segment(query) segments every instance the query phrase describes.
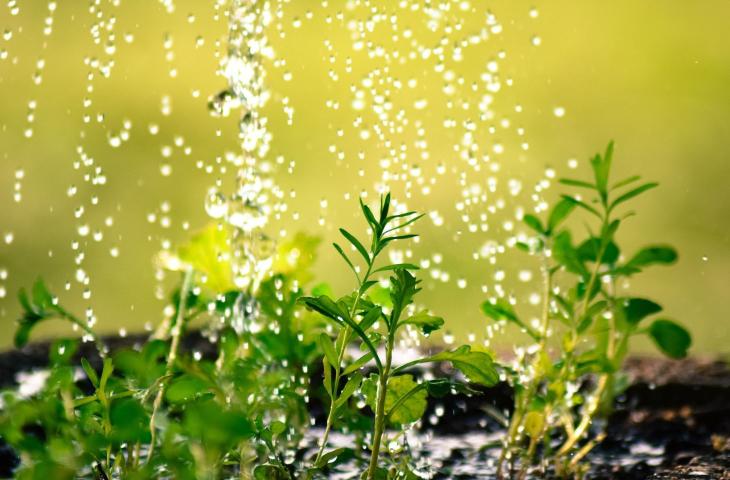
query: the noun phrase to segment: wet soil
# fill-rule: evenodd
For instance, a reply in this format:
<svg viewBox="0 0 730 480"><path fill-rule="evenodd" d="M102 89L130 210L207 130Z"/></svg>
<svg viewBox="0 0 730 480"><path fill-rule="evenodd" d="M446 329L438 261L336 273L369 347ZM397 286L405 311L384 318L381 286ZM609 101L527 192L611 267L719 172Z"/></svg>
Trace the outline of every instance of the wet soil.
<svg viewBox="0 0 730 480"><path fill-rule="evenodd" d="M645 357L632 357L624 367L633 383L621 397L606 427L607 437L587 458L592 466L587 478L596 479L658 480L693 479L730 480L730 367L726 362L704 359L691 359L676 361ZM414 436L419 445L418 457L440 473L434 478L474 479L493 478L497 449L484 449L485 445L498 443L504 428L488 414L488 409L504 413L511 404L511 390L505 383L483 391L484 395L470 396L458 395L431 401L421 429ZM16 385L18 372L44 368L47 363L49 343L34 343L22 349L0 353L0 389ZM184 337L183 350L200 352L205 358L214 355L215 348L195 332ZM8 476L17 460L0 438L0 477ZM143 343L146 336L129 336L125 338L104 339L111 350ZM82 346L78 355L85 356L93 365L100 366L101 360L91 344ZM321 405L312 405L312 412L320 424ZM317 428L312 431L312 439L317 438ZM451 372L433 372L444 376ZM345 473L337 478L350 478Z"/></svg>

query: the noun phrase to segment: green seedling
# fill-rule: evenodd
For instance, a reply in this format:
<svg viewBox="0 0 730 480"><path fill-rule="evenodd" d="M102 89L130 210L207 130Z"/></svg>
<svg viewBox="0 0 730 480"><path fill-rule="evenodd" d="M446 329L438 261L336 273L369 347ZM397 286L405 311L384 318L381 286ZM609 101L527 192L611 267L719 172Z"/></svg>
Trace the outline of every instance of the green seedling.
<svg viewBox="0 0 730 480"><path fill-rule="evenodd" d="M323 354L324 388L330 400L329 411L320 449L313 462L314 469L323 468L340 450L325 453L330 431L350 397L359 390L374 413L370 461L363 477L369 480L387 477L387 470L380 465L379 456L386 425L409 425L419 420L425 411L427 394L443 395L449 389L444 380L418 381L406 371L415 365L432 362L448 362L461 371L473 382L489 386L497 382L498 376L492 359L487 353L473 351L467 346L426 357L398 366L393 365L393 354L399 332L406 328L414 328L427 335L441 328L445 320L426 311L416 311L412 308L413 298L421 290L413 273L419 267L411 264L378 264L379 257L392 242L415 238L416 234L402 232L423 216L413 212L391 214L391 200L389 193L381 198L377 216L361 201L360 206L370 231L369 248L365 246L357 237L346 230L339 230L361 262L353 261L339 244L332 245L353 273L356 283L355 291L336 300L327 295L301 298L300 302L330 320L336 333L334 340L324 333L319 337ZM367 296L368 291L378 283L378 274L390 273L387 305L378 304ZM347 357L349 346L357 340L365 354L351 359ZM374 363L375 373L364 379L361 369L370 362Z"/></svg>
<svg viewBox="0 0 730 480"><path fill-rule="evenodd" d="M673 248L663 245L650 245L627 257L623 256L617 242L618 231L634 213L621 211L630 200L655 187L657 183L642 183L637 175L610 185L613 144L609 144L606 152L591 159L593 180L562 179L561 184L578 188L589 195L587 200L575 195L563 195L544 221L533 215L525 215L524 224L535 234L529 243L517 243L519 248L540 258L542 277L542 309L539 327L534 327L521 320L510 303L502 299L494 299L481 305L484 313L494 320L514 323L536 343L522 357L512 378L515 394L514 409L498 465L499 478L507 475L506 463L522 462L518 477L524 478L533 463L539 446L543 447L543 463L553 461L557 474L564 476L579 475L582 470L580 462L605 435L601 431L591 434L590 428L598 417L609 410L615 397L626 385L619 372L627 353L630 339L638 335L648 335L665 355L674 358L685 357L691 342L690 334L673 320L663 319L647 320L663 309L656 302L619 291L617 284L653 265L667 265L676 262L677 254ZM582 210L593 223L582 242L574 243L575 234L562 225L576 210ZM557 432L562 442L556 446L550 442ZM557 340L552 356L550 338Z"/></svg>

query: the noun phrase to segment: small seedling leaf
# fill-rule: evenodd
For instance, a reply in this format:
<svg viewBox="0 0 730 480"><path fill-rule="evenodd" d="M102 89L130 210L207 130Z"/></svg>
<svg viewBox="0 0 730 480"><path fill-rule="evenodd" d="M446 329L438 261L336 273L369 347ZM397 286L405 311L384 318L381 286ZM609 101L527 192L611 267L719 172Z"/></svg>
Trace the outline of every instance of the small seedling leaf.
<svg viewBox="0 0 730 480"><path fill-rule="evenodd" d="M545 234L546 231L541 222L535 215L530 214L526 214L523 218L523 222L529 227L537 233L541 234Z"/></svg>
<svg viewBox="0 0 730 480"><path fill-rule="evenodd" d="M331 338L326 333L322 333L319 339L322 350L330 364L337 370L339 369L339 362L338 355L336 351L335 346Z"/></svg>
<svg viewBox="0 0 730 480"><path fill-rule="evenodd" d="M431 315L426 311L422 311L405 319L400 322L399 326L410 324L419 328L426 335L440 329L445 323L443 318Z"/></svg>
<svg viewBox="0 0 730 480"><path fill-rule="evenodd" d="M97 389L99 388L99 379L97 373L85 358L81 358L81 363L82 367L93 386Z"/></svg>
<svg viewBox="0 0 730 480"><path fill-rule="evenodd" d="M371 261L370 255L367 250L357 238L346 230L340 227L339 231L355 248L362 256L367 264L369 265Z"/></svg>
<svg viewBox="0 0 730 480"><path fill-rule="evenodd" d="M556 228L567 218L577 205L574 201L568 200L562 198L554 207L549 217L547 231L548 234L555 231Z"/></svg>
<svg viewBox="0 0 730 480"><path fill-rule="evenodd" d="M650 300L641 298L631 298L625 300L622 305L623 309L623 314L627 322L632 325L636 325L645 318L661 311L662 307L658 304Z"/></svg>
<svg viewBox="0 0 730 480"><path fill-rule="evenodd" d="M665 319L660 319L654 321L649 328L648 332L650 336L664 354L672 358L684 358L691 344L691 336L685 328L673 321Z"/></svg>

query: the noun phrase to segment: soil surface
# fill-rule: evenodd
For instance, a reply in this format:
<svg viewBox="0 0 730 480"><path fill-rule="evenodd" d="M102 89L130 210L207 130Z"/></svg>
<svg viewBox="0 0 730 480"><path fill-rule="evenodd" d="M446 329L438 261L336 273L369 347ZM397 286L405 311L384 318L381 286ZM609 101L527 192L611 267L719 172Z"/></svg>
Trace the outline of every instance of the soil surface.
<svg viewBox="0 0 730 480"><path fill-rule="evenodd" d="M698 359L675 361L646 357L632 357L624 367L633 383L619 400L615 411L608 421L606 438L588 457L591 468L588 479L656 480L693 479L730 480L730 368L726 362ZM503 413L511 404L511 390L505 383L484 390L484 394L470 397L459 395L431 401L420 431L415 434L420 457L440 472L435 478L472 479L493 478L497 449L483 449L484 445L497 442L502 434L502 427L486 413L490 408ZM18 373L44 368L47 363L49 343L33 343L22 349L0 353L0 389L17 385ZM183 350L200 352L206 357L214 355L215 348L195 332L185 336ZM7 477L18 460L0 438L0 477ZM147 337L140 335L105 339L111 350L142 343ZM79 353L97 367L102 364L92 344L82 345ZM321 405L312 405L312 412L321 424ZM315 440L319 434L316 427L311 434ZM346 472L336 478L350 478ZM347 443L345 436L340 441Z"/></svg>

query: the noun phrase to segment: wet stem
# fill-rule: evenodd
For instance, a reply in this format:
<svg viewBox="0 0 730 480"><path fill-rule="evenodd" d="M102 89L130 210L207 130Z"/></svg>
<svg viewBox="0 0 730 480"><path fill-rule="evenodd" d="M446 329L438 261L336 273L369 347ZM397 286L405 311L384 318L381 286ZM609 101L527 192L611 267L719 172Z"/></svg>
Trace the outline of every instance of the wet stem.
<svg viewBox="0 0 730 480"><path fill-rule="evenodd" d="M183 325L185 318L185 306L187 302L187 298L192 285L193 273L193 269L188 269L185 273L183 284L180 291L180 296L177 310L175 320L170 329L171 339L171 344L167 359L165 377L169 377L172 372L177 356L179 345L183 330ZM162 403L166 382L162 381L158 383L158 391L153 403L153 408L149 425L151 437L149 450L146 461L148 464L153 456L156 440L156 429L155 425L157 413Z"/></svg>
<svg viewBox="0 0 730 480"><path fill-rule="evenodd" d="M332 386L332 396L325 429L320 447L317 456L314 464L318 464L323 454L327 444L329 435L335 418L337 394L341 377L341 365L343 361L351 331L350 327L346 326L343 336L343 340L338 351L338 365L332 366L335 370L335 375ZM362 290L363 286L369 279L373 265L375 261L375 256L374 256L358 288L358 292L350 312L350 318L354 318L358 306L362 296Z"/></svg>
<svg viewBox="0 0 730 480"><path fill-rule="evenodd" d="M497 465L497 477L502 479L504 474L503 469L505 460L518 441L521 434L520 430L527 410L529 400L534 394L541 380L540 376L535 374L526 388L525 392L521 395L519 405L517 405L508 429L508 433L506 443L501 452ZM543 274L543 296L540 335L539 349L535 358L537 363L541 361L542 354L546 347L550 324L550 298L553 281L553 274L549 262L549 258L546 252L543 252L541 269ZM520 475L524 477L529 464L534 455L538 439L531 439L530 446L523 456L523 463ZM545 412L546 419L545 423L547 426L547 416L549 412ZM535 369L539 368L536 362Z"/></svg>
<svg viewBox="0 0 730 480"><path fill-rule="evenodd" d="M378 461L380 448L385 425L385 403L387 391L387 384L391 366L395 335L395 328L392 328L388 336L388 340L386 346L386 357L383 369L380 373L378 386L372 449L370 461L367 476L367 480L374 480L378 465Z"/></svg>
<svg viewBox="0 0 730 480"><path fill-rule="evenodd" d="M612 376L608 373L603 373L599 378L597 384L590 401L583 411L581 419L578 425L570 434L566 440L556 453L555 457L556 461L571 451L584 435L590 426L601 402L601 400ZM579 319L585 315L588 309L591 298L591 293L599 276L599 271L602 261L604 255L608 246L609 240L605 239L601 244L601 248L598 254L586 291ZM612 357L614 348L615 323L612 317L609 322L607 356ZM603 219L601 231L606 233L609 223L609 216L607 212ZM572 465L578 462L571 462Z"/></svg>

